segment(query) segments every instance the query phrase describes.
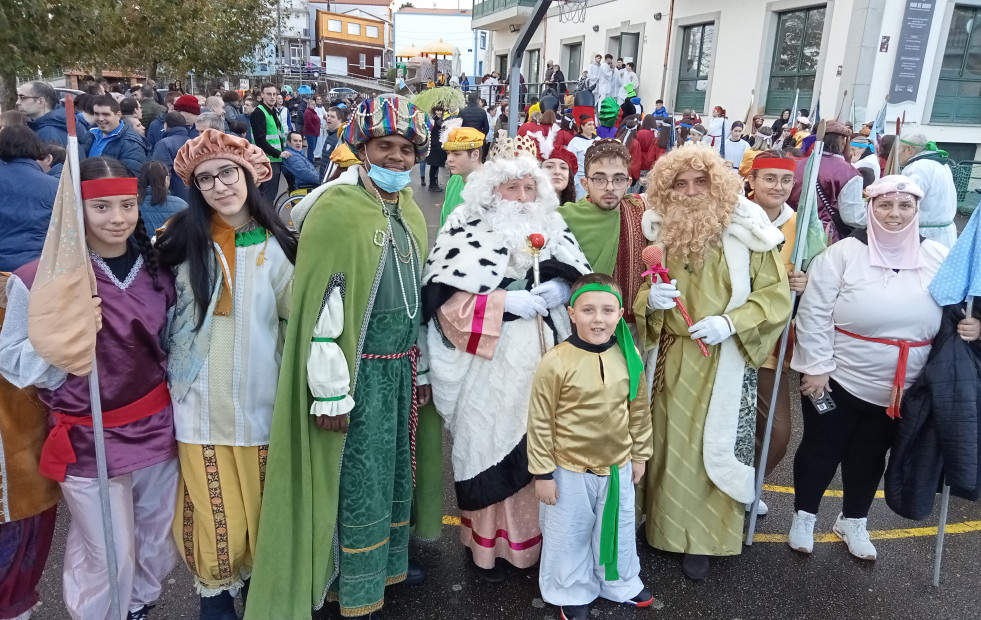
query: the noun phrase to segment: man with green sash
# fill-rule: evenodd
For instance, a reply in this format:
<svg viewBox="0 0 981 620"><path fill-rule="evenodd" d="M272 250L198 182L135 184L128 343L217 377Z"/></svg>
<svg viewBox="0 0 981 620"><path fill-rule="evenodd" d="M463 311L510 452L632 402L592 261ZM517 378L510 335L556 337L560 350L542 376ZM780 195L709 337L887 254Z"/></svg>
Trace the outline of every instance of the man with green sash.
<svg viewBox="0 0 981 620"><path fill-rule="evenodd" d="M408 187L410 170L428 151L430 126L429 117L405 99L384 96L361 103L342 136L365 164L350 167L338 179L315 190L293 209L292 218L300 234L293 306L290 314L271 437L255 565L246 615L247 619L307 618L326 601L338 601L342 617L368 617L383 606L386 585L422 582L426 572L407 561L413 487L415 471L417 408L431 399L417 342L421 316L420 279L427 252L427 224Z"/></svg>
<svg viewBox="0 0 981 620"><path fill-rule="evenodd" d="M477 129L466 127L458 127L449 131L443 143L443 147L447 154L447 167L452 175L446 185L440 221L441 228L452 210L464 202L461 193L470 174L482 168L481 156L484 143L485 135Z"/></svg>
<svg viewBox="0 0 981 620"><path fill-rule="evenodd" d="M261 102L253 111L250 116L250 124L253 143L260 147L264 151L270 162L273 174L269 180L261 184L260 189L269 202L271 207L274 203L279 190L282 160L291 156L289 152L285 150L285 131L275 108L279 92L275 84L265 82L261 87Z"/></svg>
<svg viewBox="0 0 981 620"><path fill-rule="evenodd" d="M623 292L625 299L634 299L642 281L641 274L645 268L641 260L641 251L649 244L644 236L641 224L646 205L641 195L625 193L631 181L629 176L630 154L626 146L613 139L595 140L584 155L584 176L581 181L588 195L576 203L565 203L559 210L579 244L594 271L612 276ZM624 317L629 326L633 326L634 320L632 309L627 303Z"/></svg>

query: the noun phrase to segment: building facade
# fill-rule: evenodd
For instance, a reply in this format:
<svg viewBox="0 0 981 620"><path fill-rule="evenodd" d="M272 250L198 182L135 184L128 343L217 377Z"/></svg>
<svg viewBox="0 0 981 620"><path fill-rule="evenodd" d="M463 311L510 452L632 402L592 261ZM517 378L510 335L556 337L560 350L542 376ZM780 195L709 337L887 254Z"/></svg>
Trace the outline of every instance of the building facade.
<svg viewBox="0 0 981 620"><path fill-rule="evenodd" d="M377 20L383 23L382 41L384 48L382 56L382 70L392 67L394 62L393 0L345 0L340 2L332 0L308 0L310 24L316 31L317 11L326 11L347 16L351 18L362 18L370 20Z"/></svg>
<svg viewBox="0 0 981 620"><path fill-rule="evenodd" d="M948 148L954 160L975 159L981 138L981 9L980 0L620 0L587 0L583 23L562 22L556 2L536 32L522 60L522 74L530 85L543 80L547 60L559 63L568 80L575 80L598 52L636 62L640 97L649 110L658 97L671 109L692 108L704 114L718 104L726 108L730 117L740 119L762 107L770 119L794 104L811 111L820 104L820 117L865 122L874 119L883 106L893 133L896 117L905 117L904 132L919 131ZM490 55L495 69L507 74L511 49L534 4L534 0L476 0L473 10L473 28L492 31Z"/></svg>
<svg viewBox="0 0 981 620"><path fill-rule="evenodd" d="M367 78L379 78L384 76L386 47L385 38L385 22L375 18L357 16L327 11L316 11L316 33L317 47L321 63L327 75L352 76Z"/></svg>

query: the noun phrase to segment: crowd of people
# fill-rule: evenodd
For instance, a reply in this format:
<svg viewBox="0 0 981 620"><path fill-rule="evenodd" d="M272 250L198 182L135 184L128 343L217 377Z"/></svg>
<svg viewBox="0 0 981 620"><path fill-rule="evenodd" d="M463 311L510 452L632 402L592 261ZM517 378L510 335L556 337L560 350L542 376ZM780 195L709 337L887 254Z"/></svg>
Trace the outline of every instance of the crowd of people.
<svg viewBox="0 0 981 620"><path fill-rule="evenodd" d="M795 500L788 545L810 554L821 499L840 465L845 501L832 529L857 559L876 560L866 520L899 424L903 392L925 377L943 311L927 288L955 239L953 183L944 153L923 135L882 136L832 120L819 138L806 111L786 111L769 127L761 115L744 124L716 106L707 125L692 111L672 117L660 102L644 114L632 65L597 55L576 95L564 96L561 69L550 67L556 93L525 109L518 135L509 136L494 94L471 90L462 110L422 109L395 94L329 106L315 93L292 113L276 84L262 84L256 96L229 91L203 99L171 90L159 104L151 87L121 98L92 92L80 97L72 120L45 82L24 82L17 94L22 119L0 127L0 268L5 292L0 337L0 439L6 459L0 541L32 562L0 566L0 619L29 618L51 541L59 498L71 515L62 579L64 604L72 619L109 619L110 598L86 368L67 364L40 346L30 308L51 268L41 258L63 168L69 121L78 129L85 238L99 294L77 312L94 316L120 603L129 620L148 618L169 573L181 562L193 576L202 620L234 620L239 596L247 619L304 618L326 606L344 617L371 618L384 604L388 585L423 583L427 569L410 555L409 535L431 540L442 536L443 429L449 432L459 538L478 577L493 584L508 580L508 567L538 567L542 597L566 620L583 620L596 597L643 608L655 600L641 579L636 530L652 548L678 555L681 571L693 581L707 578L713 558L741 554L745 515L756 500L756 471L772 472L788 451L792 425L790 368L799 373L804 437L794 457ZM828 247L800 271L792 262L807 154L822 139L816 209ZM445 196L434 246L410 185L416 164L424 186ZM273 208L283 177L308 191L283 220ZM780 337L796 313L796 340L786 368L776 367ZM956 334L970 344L981 338L981 320L959 313ZM772 412L774 429L767 461L760 463L764 430ZM894 148L903 174L884 174L889 150Z"/></svg>

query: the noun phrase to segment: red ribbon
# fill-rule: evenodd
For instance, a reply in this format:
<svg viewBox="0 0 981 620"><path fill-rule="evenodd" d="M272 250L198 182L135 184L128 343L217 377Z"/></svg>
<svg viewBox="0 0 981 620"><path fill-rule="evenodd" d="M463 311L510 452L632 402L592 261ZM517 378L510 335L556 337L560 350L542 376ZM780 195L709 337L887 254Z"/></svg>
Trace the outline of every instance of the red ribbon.
<svg viewBox="0 0 981 620"><path fill-rule="evenodd" d="M655 278L659 278L663 282L670 282L669 271L662 264L655 264L650 266L649 270L643 273L642 278L652 274L652 284ZM688 327L692 327L694 324L679 296L676 300L676 304L684 319ZM695 339L702 353L705 357L709 357L709 352L704 342L700 339Z"/></svg>
<svg viewBox="0 0 981 620"><path fill-rule="evenodd" d="M471 332L466 348L467 354L476 355L482 334L482 329L486 313L487 299L487 295L477 295L475 303L474 314L472 321Z"/></svg>
<svg viewBox="0 0 981 620"><path fill-rule="evenodd" d="M136 196L138 193L138 183L136 177L126 177L122 178L104 178L80 182L82 198L84 200L113 196Z"/></svg>
<svg viewBox="0 0 981 620"><path fill-rule="evenodd" d="M41 475L59 482L64 481L68 465L76 462L77 458L69 436L69 431L72 426L79 425L89 427L93 426L92 416L72 415L54 411L53 414L57 422L50 431L42 448L39 467ZM119 427L158 413L172 403L166 382L162 382L147 395L132 403L116 409L103 412L103 428L112 428Z"/></svg>
<svg viewBox="0 0 981 620"><path fill-rule="evenodd" d="M890 404L887 409L887 415L894 420L900 418L900 407L903 394L908 362L909 349L931 345L932 340L914 342L910 341L876 338L863 336L847 331L836 326L835 330L843 334L860 340L900 347L899 356L891 394Z"/></svg>

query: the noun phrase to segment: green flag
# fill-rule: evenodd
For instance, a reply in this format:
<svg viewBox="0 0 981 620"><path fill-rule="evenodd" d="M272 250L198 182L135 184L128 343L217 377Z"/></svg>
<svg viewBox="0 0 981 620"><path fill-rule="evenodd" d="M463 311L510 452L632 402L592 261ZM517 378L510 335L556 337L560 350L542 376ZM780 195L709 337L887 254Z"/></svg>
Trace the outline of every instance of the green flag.
<svg viewBox="0 0 981 620"><path fill-rule="evenodd" d="M798 207L798 216L796 220L796 237L792 257L792 261L796 267L806 270L811 260L828 246L827 234L818 215L817 194L817 181L823 149L823 143L817 142L807 162L804 172L801 197Z"/></svg>

